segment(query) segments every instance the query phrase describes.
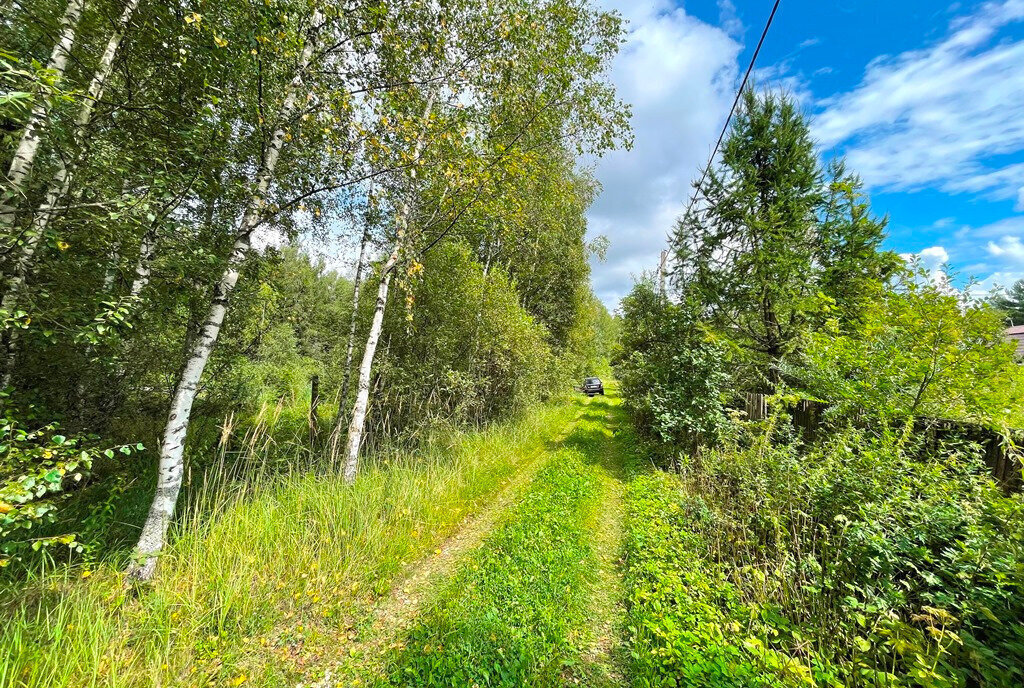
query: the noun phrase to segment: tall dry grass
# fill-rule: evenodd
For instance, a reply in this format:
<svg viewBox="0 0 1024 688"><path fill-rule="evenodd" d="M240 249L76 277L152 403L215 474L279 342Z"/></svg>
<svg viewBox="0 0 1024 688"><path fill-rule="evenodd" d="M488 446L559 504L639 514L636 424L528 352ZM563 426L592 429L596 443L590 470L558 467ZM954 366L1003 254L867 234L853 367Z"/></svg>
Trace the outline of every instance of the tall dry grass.
<svg viewBox="0 0 1024 688"><path fill-rule="evenodd" d="M534 460L577 410L563 403L536 409L523 418L476 432L435 437L416 450L383 450L367 462L354 487L345 486L336 472L312 467L307 448L295 443L296 464L308 465L282 473L279 468L263 470L283 451L266 432L254 432L238 445L246 455L219 463L182 510L154 584L138 590L127 589L117 567L58 567L0 593L0 687L223 685L283 685L311 672L333 652L343 652L346 638L374 597L386 592L406 565L429 552L525 463ZM249 466L244 479L227 466Z"/></svg>

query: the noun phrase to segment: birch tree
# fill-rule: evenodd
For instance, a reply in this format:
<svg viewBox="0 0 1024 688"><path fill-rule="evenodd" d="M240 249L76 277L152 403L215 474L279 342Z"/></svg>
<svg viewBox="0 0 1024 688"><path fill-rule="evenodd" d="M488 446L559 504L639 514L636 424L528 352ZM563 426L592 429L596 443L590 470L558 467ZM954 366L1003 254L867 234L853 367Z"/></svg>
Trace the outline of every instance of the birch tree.
<svg viewBox="0 0 1024 688"><path fill-rule="evenodd" d="M238 280L240 268L251 246L252 234L261 223L267 197L288 132L287 128L296 112L305 78L317 49L324 18L320 11L314 11L309 18L305 36L293 78L287 86L279 109L274 119L276 124L261 157L255 185L242 218L235 232L235 239L226 268L215 288L208 313L177 383L161 445L156 492L135 551L135 561L129 572L131 577L141 580L148 580L155 571L156 558L164 545L167 530L175 508L183 477L185 441L192 409L202 375L218 337L226 315L230 296Z"/></svg>
<svg viewBox="0 0 1024 688"><path fill-rule="evenodd" d="M412 145L396 153L414 163L406 179L392 187L395 198L393 248L379 270L377 296L357 380L356 393L348 432L343 478L349 484L355 480L370 394L370 380L393 274L404 260L407 274L413 275L422 268L416 258L445 238L471 207L493 193L504 177L521 170L530 147L562 146L569 137L578 150L598 153L613 144L624 131L624 113L604 79L604 70L617 49L620 26L615 16L593 11L587 4L570 0L555 0L538 5L524 0L499 7L471 2L438 8L438 16L432 23L442 29L431 37L419 66L422 76L410 80L421 86L427 104L418 119L404 118L416 128L399 137ZM425 174L440 189L433 209L416 204Z"/></svg>
<svg viewBox="0 0 1024 688"><path fill-rule="evenodd" d="M74 168L79 158L85 154L87 131L97 103L102 97L113 67L114 60L132 16L140 0L128 0L107 43L84 97L74 124L73 141L75 159L69 162L58 156L58 169L48 184L43 201L32 217L29 229L24 236L16 256L6 290L0 304L0 311L13 315L20 300L35 259L39 243L46 231L52 217L61 200L66 198L71 187ZM0 387L8 387L11 377L18 353L18 328L12 328L7 339L3 374ZM24 162L19 169L22 182L28 173ZM12 167L12 173L21 151L20 146ZM30 154L34 158L36 148Z"/></svg>
<svg viewBox="0 0 1024 688"><path fill-rule="evenodd" d="M368 223L363 230L356 265L356 269L353 282L352 306L346 343L346 350L342 385L338 401L338 405L330 442L332 456L336 454L341 435L344 431L348 405L347 404L356 333L361 285L363 281L371 238Z"/></svg>
<svg viewBox="0 0 1024 688"><path fill-rule="evenodd" d="M11 205L0 205L0 233L9 233L16 222L17 210L25 196L25 186L34 165L48 120L51 100L42 93L38 93L7 172L5 196L11 197ZM60 24L58 39L53 48L46 66L49 77L57 85L64 74L75 40L76 31L84 9L84 0L69 0Z"/></svg>

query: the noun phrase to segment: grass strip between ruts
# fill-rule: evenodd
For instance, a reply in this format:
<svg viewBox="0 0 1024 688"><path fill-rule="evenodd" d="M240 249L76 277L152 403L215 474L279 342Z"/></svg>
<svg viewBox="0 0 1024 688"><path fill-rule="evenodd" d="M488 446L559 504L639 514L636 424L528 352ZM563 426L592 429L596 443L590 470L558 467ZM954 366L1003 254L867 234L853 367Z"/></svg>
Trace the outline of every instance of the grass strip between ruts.
<svg viewBox="0 0 1024 688"><path fill-rule="evenodd" d="M601 490L594 464L599 451L606 450L608 432L603 421L605 403L595 402L541 472L503 525L492 534L445 589L391 659L388 681L396 685L439 686L483 686L560 685L577 673L587 631L587 604L593 583L594 553L586 524Z"/></svg>

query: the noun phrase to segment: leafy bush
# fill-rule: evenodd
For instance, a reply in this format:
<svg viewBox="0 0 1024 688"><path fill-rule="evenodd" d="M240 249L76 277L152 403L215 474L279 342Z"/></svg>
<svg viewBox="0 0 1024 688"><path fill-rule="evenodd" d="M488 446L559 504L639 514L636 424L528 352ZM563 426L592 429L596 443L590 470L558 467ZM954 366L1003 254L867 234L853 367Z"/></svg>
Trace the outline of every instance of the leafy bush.
<svg viewBox="0 0 1024 688"><path fill-rule="evenodd" d="M741 591L729 579L729 569L705 556L710 544L699 524L714 518L701 500L687 497L676 478L663 472L639 477L631 484L628 496L627 568L626 575L629 635L633 685L641 687L667 686L762 687L813 685L816 680L827 684L833 677L815 655L808 658L787 655L764 641L783 630L774 625L771 611L742 598Z"/></svg>
<svg viewBox="0 0 1024 688"><path fill-rule="evenodd" d="M626 407L631 413L638 427L652 434L659 442L677 449L692 451L716 440L725 423L723 390L726 380L724 350L706 334L686 304L675 304L656 293L651 282L639 282L622 303L620 348L614 360L615 375L621 384Z"/></svg>
<svg viewBox="0 0 1024 688"><path fill-rule="evenodd" d="M1018 686L1024 677L1024 502L1019 495L1007 497L996 486L971 445L946 444L928 453L915 445L908 428L874 433L850 428L807 450L782 430L776 414L764 426L742 424L726 445L683 464L685 493L699 497L710 515L686 522L699 546L699 557L726 568L742 602L776 614L780 622L765 640L788 654L800 653L806 647L833 663L844 682L869 685ZM799 628L800 637L784 632L784 627Z"/></svg>
<svg viewBox="0 0 1024 688"><path fill-rule="evenodd" d="M920 415L982 422L996 429L1024 426L1024 409L1019 401L1024 395L1024 371L1015 361L1013 345L1005 340L1001 314L985 304L973 303L969 294L925 281L923 274L909 273L901 282L866 306L860 322L843 329L837 320L810 336L801 363L789 371L809 395L829 401L838 417L864 411L888 419Z"/></svg>
<svg viewBox="0 0 1024 688"><path fill-rule="evenodd" d="M4 411L0 433L0 568L7 566L29 549L36 551L55 545L63 545L75 551L82 552L82 546L74 533L54 535L45 532L30 538L43 524L52 524L57 520L58 504L72 494L72 488L86 483L95 460L101 456L114 457L116 452L126 455L144 448L141 444L104 448L98 445L96 436L70 437L59 434L58 423L35 420L32 409L21 415L9 406Z"/></svg>

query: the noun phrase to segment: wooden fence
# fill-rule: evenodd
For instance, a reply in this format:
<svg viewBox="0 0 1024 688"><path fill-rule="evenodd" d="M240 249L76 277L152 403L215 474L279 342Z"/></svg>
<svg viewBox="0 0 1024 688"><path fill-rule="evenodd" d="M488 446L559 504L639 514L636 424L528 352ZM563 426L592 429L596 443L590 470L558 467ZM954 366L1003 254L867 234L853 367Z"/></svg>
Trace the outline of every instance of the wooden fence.
<svg viewBox="0 0 1024 688"><path fill-rule="evenodd" d="M924 449L936 450L942 443L953 440L962 440L978 444L982 449L984 461L999 484L1007 491L1020 491L1024 485L1020 452L1012 445L1024 446L1024 431L1015 432L1011 444L999 433L979 424L945 419L919 418L915 420L914 430L916 435L924 440ZM823 417L828 405L820 402L803 400L788 410L793 423L809 438L816 437L823 423ZM761 420L769 415L768 395L748 392L743 394L743 408L749 420Z"/></svg>

